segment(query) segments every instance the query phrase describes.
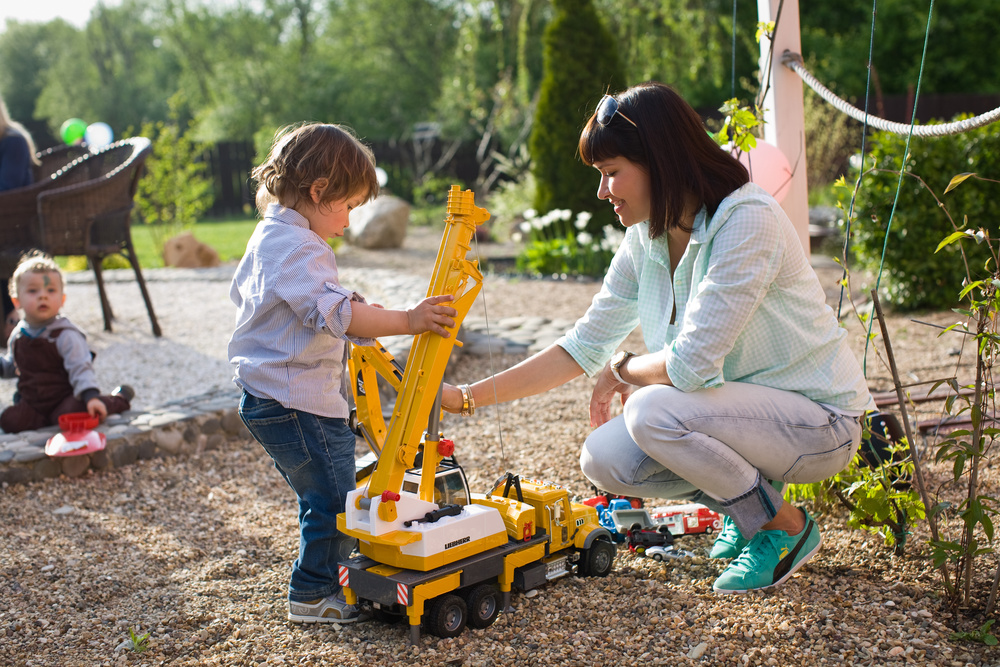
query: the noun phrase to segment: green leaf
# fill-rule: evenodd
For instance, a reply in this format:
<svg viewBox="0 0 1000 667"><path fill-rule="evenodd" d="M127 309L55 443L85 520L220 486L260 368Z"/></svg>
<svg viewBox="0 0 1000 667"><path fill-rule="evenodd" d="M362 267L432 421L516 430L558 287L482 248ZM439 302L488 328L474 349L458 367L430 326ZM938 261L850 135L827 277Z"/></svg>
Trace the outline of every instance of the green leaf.
<svg viewBox="0 0 1000 667"><path fill-rule="evenodd" d="M953 177L944 191L944 194L946 194L955 188L963 182L976 174L973 172L966 172Z"/></svg>

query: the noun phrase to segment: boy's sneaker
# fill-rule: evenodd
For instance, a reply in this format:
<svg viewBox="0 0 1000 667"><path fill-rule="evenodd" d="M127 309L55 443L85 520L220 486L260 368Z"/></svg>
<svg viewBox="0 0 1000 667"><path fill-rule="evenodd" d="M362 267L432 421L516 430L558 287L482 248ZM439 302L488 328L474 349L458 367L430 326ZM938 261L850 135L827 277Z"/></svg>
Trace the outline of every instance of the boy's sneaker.
<svg viewBox="0 0 1000 667"><path fill-rule="evenodd" d="M806 520L804 529L796 535L790 536L785 531L773 530L762 530L757 532L742 552L723 572L713 585L715 592L724 594L737 593L773 588L783 583L820 549L822 538L815 523L807 512L803 510Z"/></svg>
<svg viewBox="0 0 1000 667"><path fill-rule="evenodd" d="M728 515L723 515L722 529L714 542L711 550L709 554L711 558L734 558L740 554L749 542L741 533L733 520Z"/></svg>
<svg viewBox="0 0 1000 667"><path fill-rule="evenodd" d="M356 606L347 604L340 596L336 595L327 597L311 603L289 601L288 608L288 621L295 623L352 623L358 619L359 612Z"/></svg>

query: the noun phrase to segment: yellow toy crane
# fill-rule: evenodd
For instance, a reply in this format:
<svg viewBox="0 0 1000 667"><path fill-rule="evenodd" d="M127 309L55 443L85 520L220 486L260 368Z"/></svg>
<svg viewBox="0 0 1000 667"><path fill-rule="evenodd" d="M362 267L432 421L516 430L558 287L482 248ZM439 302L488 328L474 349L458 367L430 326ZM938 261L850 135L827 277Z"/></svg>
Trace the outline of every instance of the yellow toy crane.
<svg viewBox="0 0 1000 667"><path fill-rule="evenodd" d="M444 233L427 295L452 294L457 316L447 338L429 332L415 336L405 368L401 368L381 345L353 346L349 364L356 409L354 424L378 458L360 474L359 487L348 495L345 513L338 516L338 529L358 539L360 555L338 565L346 600L388 621L408 617L411 643L418 642L422 622L438 636L455 637L468 625L487 628L509 604L512 586L525 590L570 573L605 576L613 565L615 545L592 507L571 502L566 489L550 482L522 479L508 472L484 495L470 493L464 473L453 457L454 444L439 432L441 384L459 329L483 285L477 262L466 259L476 227L489 219L489 212L474 205L474 193L452 186L448 195ZM380 377L398 392L388 428L382 416L378 387Z"/></svg>

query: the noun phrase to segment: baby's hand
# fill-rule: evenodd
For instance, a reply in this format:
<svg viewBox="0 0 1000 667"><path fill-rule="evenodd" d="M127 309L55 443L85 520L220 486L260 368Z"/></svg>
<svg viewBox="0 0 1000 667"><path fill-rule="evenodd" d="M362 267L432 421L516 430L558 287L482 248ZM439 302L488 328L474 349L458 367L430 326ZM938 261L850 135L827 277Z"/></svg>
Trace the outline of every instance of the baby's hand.
<svg viewBox="0 0 1000 667"><path fill-rule="evenodd" d="M446 338L450 335L444 327L455 327L455 322L452 318L457 314L457 310L451 307L436 305L441 303L453 301L452 295L440 295L426 298L414 307L406 311L409 333L415 335L426 331L430 331Z"/></svg>
<svg viewBox="0 0 1000 667"><path fill-rule="evenodd" d="M107 409L103 402L97 397L90 399L87 403L87 410L91 417L98 417L102 423L107 416Z"/></svg>

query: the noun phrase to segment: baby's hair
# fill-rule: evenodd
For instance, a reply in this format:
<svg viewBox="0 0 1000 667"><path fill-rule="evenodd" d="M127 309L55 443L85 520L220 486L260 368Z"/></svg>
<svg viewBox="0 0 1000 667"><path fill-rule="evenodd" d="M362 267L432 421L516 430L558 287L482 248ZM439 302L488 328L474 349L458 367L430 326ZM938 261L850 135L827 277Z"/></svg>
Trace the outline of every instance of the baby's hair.
<svg viewBox="0 0 1000 667"><path fill-rule="evenodd" d="M376 197L379 190L374 154L347 128L332 124L309 123L297 126L289 126L278 131L267 159L252 171L252 177L258 181L256 204L260 215L269 203L275 202L287 208L295 208L302 202L312 203L310 190L315 182L321 180L326 182L320 196L320 203L346 199L356 196L363 196L363 203Z"/></svg>
<svg viewBox="0 0 1000 667"><path fill-rule="evenodd" d="M61 269L51 256L40 250L29 250L21 256L8 285L8 292L12 298L18 298L17 290L21 278L27 273L54 273L59 276L60 284L65 283Z"/></svg>

